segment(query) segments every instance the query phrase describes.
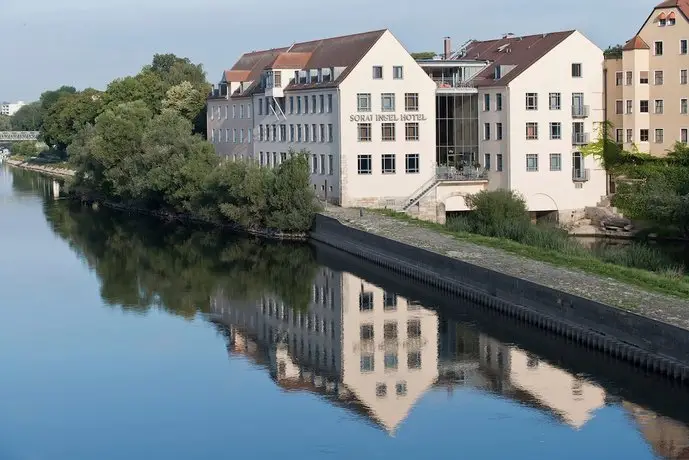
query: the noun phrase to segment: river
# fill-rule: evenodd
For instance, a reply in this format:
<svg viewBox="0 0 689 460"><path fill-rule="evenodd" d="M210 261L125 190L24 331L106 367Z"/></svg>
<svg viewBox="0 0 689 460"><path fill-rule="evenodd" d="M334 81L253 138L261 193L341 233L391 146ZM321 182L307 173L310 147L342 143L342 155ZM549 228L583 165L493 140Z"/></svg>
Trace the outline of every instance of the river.
<svg viewBox="0 0 689 460"><path fill-rule="evenodd" d="M0 457L4 460L289 458L385 459L454 458L477 459L689 459L689 393L686 389L487 310L418 286L393 274L322 246L266 243L200 228L183 228L136 216L86 208L57 197L53 179L0 165Z"/></svg>

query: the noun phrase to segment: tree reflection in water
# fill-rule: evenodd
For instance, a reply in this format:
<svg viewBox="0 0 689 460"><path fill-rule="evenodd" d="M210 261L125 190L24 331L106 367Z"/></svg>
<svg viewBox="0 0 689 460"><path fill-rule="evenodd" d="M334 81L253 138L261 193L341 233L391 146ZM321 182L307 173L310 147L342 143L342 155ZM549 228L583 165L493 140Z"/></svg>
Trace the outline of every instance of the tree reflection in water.
<svg viewBox="0 0 689 460"><path fill-rule="evenodd" d="M210 296L219 288L245 300L255 300L265 294L274 295L295 308L305 308L309 303L311 286L317 267L311 247L301 244L268 242L253 238L245 238L215 229L185 226L178 223L165 223L152 218L128 215L104 209L94 210L69 201L53 202L46 201L44 212L52 230L69 244L98 276L101 284L101 297L106 304L142 313L157 308L191 319L199 312L208 312Z"/></svg>

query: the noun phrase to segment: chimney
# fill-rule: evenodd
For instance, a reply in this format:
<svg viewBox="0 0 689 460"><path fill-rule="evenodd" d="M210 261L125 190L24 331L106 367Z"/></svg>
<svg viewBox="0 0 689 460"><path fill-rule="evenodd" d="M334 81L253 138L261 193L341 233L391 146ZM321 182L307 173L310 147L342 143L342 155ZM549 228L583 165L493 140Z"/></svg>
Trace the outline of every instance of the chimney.
<svg viewBox="0 0 689 460"><path fill-rule="evenodd" d="M444 46L444 52L443 57L445 60L449 60L451 55L452 55L452 51L451 38L449 37L444 37L444 42L443 40Z"/></svg>

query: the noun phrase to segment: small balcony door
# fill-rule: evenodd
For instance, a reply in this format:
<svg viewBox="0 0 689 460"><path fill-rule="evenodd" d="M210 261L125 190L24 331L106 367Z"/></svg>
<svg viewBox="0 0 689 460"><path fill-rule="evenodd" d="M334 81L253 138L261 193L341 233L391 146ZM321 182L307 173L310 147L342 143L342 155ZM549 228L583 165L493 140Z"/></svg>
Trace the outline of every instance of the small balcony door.
<svg viewBox="0 0 689 460"><path fill-rule="evenodd" d="M579 114L584 112L584 94L582 93L573 93L572 96L572 105L574 113L575 113Z"/></svg>

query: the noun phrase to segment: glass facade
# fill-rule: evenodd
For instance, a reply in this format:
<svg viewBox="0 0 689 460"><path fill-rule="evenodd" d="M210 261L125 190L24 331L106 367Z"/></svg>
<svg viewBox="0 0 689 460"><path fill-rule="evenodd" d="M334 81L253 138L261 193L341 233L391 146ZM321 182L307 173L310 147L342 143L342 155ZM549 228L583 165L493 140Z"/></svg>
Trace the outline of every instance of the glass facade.
<svg viewBox="0 0 689 460"><path fill-rule="evenodd" d="M472 165L478 162L478 142L479 138L478 125L478 93L453 93L451 94L436 94L436 127L437 145L436 160L438 166L450 166L461 167L465 165Z"/></svg>

